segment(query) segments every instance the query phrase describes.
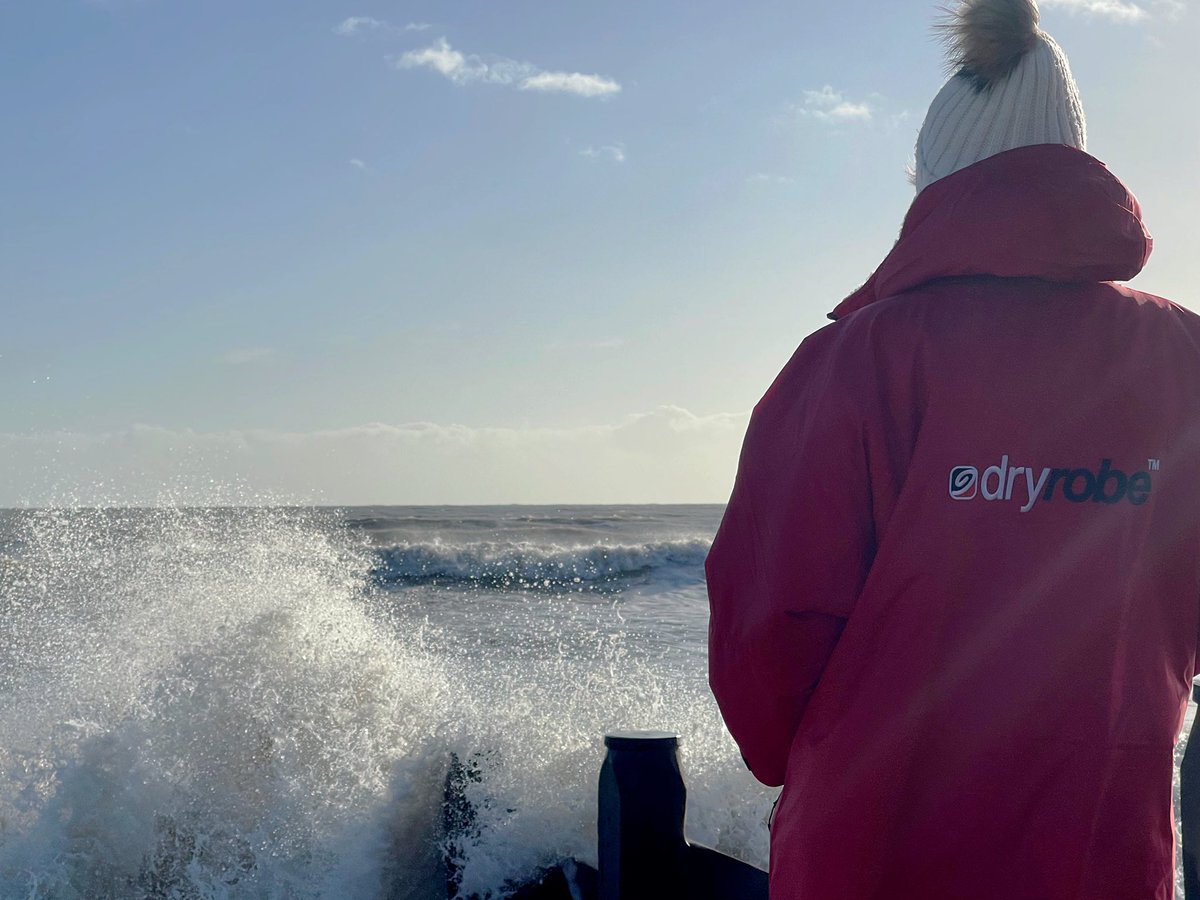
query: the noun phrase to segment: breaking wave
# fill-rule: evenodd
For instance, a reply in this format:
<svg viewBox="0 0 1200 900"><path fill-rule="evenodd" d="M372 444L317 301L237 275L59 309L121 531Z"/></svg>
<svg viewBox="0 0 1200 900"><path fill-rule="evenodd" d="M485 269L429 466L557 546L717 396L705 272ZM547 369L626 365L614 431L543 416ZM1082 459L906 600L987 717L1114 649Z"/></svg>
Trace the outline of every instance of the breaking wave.
<svg viewBox="0 0 1200 900"><path fill-rule="evenodd" d="M703 563L710 545L709 540L691 539L628 545L597 544L573 547L544 546L531 543L497 543L483 542L457 545L438 542L397 544L377 551L379 562L374 571L376 582L386 586L429 585L477 586L493 590L533 591L616 591L632 584L650 581L676 584L703 581Z"/></svg>
<svg viewBox="0 0 1200 900"><path fill-rule="evenodd" d="M572 857L595 864L596 779L607 731L667 727L681 732L689 775L691 837L760 863L766 860L765 818L771 799L745 771L704 686L702 668L669 665L635 629L636 604L571 604L546 593L434 608L384 595L372 583L380 558L328 515L315 511L247 510L92 511L31 513L0 535L14 555L0 568L0 897L36 900L369 900L432 900L446 897L446 835L439 823L451 754L487 761L468 798L479 811L475 829L461 850L462 896L499 900L542 867ZM472 545L454 550L433 543L389 548L397 573L438 570L468 580L490 572L547 578L628 578L641 571L698 579L705 542L571 548ZM660 609L647 620L656 633L674 633ZM493 631L477 640L466 624Z"/></svg>

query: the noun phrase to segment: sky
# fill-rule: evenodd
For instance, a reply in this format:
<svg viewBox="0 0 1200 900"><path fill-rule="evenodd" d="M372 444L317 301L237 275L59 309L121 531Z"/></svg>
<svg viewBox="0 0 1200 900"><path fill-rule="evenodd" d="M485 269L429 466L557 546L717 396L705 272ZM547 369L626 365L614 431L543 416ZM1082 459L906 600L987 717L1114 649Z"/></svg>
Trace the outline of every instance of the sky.
<svg viewBox="0 0 1200 900"><path fill-rule="evenodd" d="M931 30L938 4L867 0L826 3L689 0L379 2L372 0L13 0L0 6L0 305L0 507L68 503L276 502L354 504L724 502L749 411L800 342L885 256L914 194L904 174L925 110L947 75ZM1200 10L1194 0L1043 0L1043 25L1069 53L1088 116L1089 148L1136 191L1157 244L1155 258L1133 285L1200 309L1195 217L1200 208L1200 78Z"/></svg>

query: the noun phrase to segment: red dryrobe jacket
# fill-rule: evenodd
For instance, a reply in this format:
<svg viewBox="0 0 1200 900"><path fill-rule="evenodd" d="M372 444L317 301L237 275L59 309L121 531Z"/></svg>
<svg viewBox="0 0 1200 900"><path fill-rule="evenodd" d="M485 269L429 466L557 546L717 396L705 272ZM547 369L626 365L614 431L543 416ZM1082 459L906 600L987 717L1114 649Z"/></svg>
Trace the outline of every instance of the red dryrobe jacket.
<svg viewBox="0 0 1200 900"><path fill-rule="evenodd" d="M1152 249L1135 199L1101 162L1070 148L1046 145L1002 153L935 183L917 197L896 246L869 282L834 311L835 322L806 339L753 412L733 494L707 562L710 603L710 682L730 730L758 779L784 788L771 828L771 887L774 900L959 900L1168 900L1173 894L1172 756L1193 675L1200 618L1200 319L1172 303L1112 283L1138 274Z"/></svg>

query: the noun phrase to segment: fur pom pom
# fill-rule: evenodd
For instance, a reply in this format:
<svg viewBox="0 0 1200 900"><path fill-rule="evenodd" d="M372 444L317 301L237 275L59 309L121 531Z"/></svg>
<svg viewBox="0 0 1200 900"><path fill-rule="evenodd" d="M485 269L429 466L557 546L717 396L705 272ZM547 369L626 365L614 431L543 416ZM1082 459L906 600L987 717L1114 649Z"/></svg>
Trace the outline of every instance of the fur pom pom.
<svg viewBox="0 0 1200 900"><path fill-rule="evenodd" d="M1015 69L1021 58L1035 46L1039 33L1040 15L1036 0L962 0L957 9L949 10L946 20L937 26L947 44L950 63L957 73L972 79L978 89L983 90L1004 79Z"/></svg>

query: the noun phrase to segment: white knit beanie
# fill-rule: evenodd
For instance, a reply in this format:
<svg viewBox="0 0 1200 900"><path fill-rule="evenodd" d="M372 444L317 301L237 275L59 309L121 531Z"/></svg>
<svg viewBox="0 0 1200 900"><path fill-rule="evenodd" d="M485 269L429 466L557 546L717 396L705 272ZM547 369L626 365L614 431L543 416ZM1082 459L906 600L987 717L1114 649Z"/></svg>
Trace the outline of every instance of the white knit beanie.
<svg viewBox="0 0 1200 900"><path fill-rule="evenodd" d="M1062 144L1086 151L1086 124L1083 109L1067 57L1054 40L1038 28L1040 18L1036 0L964 0L944 26L953 67L957 70L933 101L918 138L915 156L915 183L918 192L939 179L996 154L1019 147L1043 144Z"/></svg>

